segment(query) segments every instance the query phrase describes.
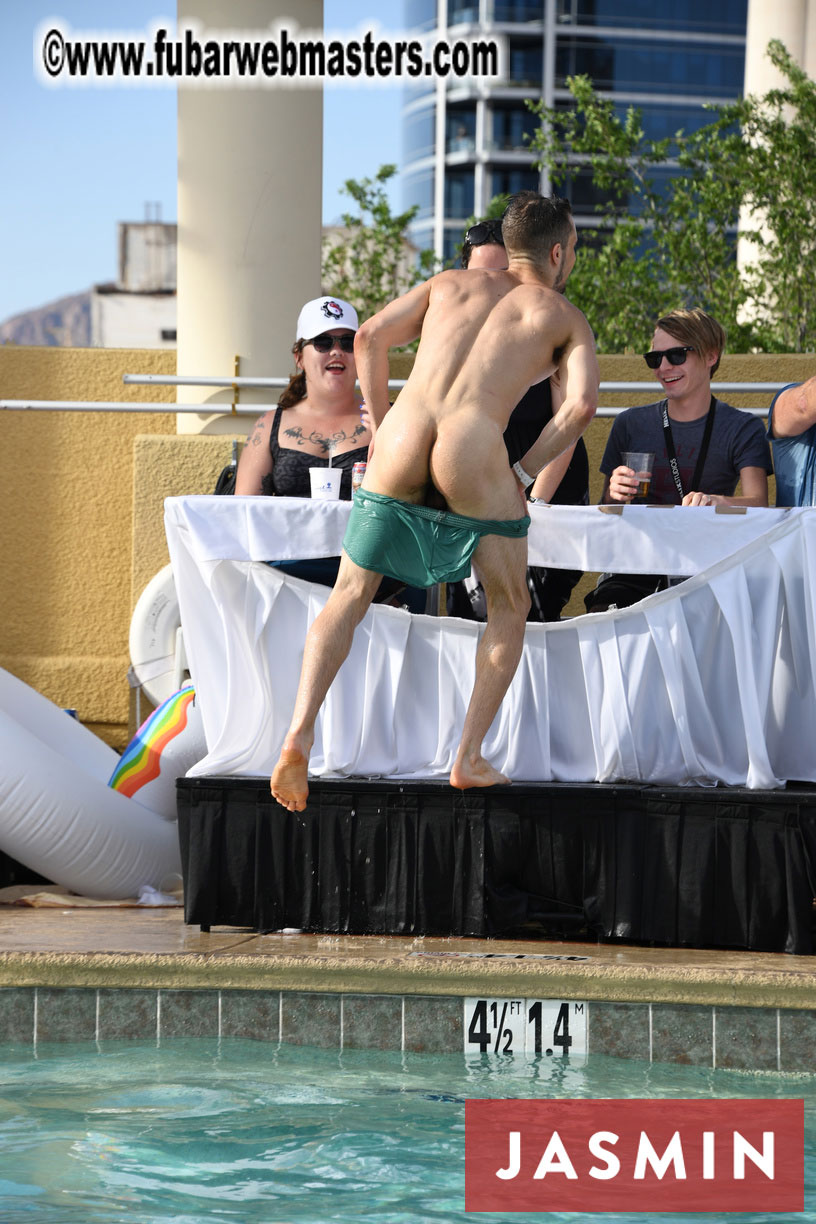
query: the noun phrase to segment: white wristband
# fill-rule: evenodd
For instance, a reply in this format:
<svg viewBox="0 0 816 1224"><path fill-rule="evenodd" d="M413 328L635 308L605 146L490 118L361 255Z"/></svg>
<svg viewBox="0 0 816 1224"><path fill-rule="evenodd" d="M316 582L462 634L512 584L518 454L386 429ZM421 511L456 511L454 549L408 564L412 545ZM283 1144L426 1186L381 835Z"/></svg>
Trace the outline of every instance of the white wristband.
<svg viewBox="0 0 816 1224"><path fill-rule="evenodd" d="M526 489L533 484L535 477L528 474L522 466L520 461L516 461L512 466L514 472L524 488Z"/></svg>

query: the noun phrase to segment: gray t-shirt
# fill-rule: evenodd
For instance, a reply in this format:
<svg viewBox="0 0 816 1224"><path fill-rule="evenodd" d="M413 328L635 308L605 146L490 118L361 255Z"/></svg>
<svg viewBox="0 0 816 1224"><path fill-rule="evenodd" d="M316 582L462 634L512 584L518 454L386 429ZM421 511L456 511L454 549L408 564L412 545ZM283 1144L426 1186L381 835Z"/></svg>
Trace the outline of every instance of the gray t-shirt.
<svg viewBox="0 0 816 1224"><path fill-rule="evenodd" d="M742 467L759 467L770 475L772 468L770 451L761 419L718 400L707 456L697 490L692 489L691 484L706 424L706 416L690 422L669 421L684 493L696 491L733 497ZM623 463L622 454L627 451L653 451L655 458L649 500L657 504L679 504L681 500L674 482L666 449L662 418L663 402L630 408L615 418L599 469L607 476Z"/></svg>

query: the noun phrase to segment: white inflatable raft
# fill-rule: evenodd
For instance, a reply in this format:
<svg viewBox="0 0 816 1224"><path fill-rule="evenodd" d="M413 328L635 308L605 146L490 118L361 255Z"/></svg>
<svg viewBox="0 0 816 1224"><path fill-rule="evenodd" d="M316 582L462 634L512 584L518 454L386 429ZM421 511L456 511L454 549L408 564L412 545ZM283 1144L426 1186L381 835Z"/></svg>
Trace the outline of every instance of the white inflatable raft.
<svg viewBox="0 0 816 1224"><path fill-rule="evenodd" d="M50 880L81 895L109 899L136 897L143 884L160 891L180 868L174 797L174 780L206 751L199 719L188 716L192 705L188 689L177 695L172 719L151 714L122 758L67 713L9 673L0 668L0 850ZM164 728L155 741L157 761L142 769L143 787L132 780L123 785L121 763L136 747L146 761L151 752L151 722ZM175 722L176 734L167 732L170 722Z"/></svg>

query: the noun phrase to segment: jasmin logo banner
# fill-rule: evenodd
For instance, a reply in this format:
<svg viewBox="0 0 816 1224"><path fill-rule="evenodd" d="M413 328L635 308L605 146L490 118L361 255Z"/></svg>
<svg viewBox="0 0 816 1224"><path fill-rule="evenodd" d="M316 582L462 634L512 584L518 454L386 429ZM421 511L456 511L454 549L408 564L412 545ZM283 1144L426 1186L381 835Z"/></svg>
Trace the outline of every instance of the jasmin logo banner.
<svg viewBox="0 0 816 1224"><path fill-rule="evenodd" d="M471 1100L466 1103L466 1207L467 1211L522 1212L575 1211L595 1214L617 1211L795 1212L804 1210L804 1101L716 1099L526 1100Z"/></svg>

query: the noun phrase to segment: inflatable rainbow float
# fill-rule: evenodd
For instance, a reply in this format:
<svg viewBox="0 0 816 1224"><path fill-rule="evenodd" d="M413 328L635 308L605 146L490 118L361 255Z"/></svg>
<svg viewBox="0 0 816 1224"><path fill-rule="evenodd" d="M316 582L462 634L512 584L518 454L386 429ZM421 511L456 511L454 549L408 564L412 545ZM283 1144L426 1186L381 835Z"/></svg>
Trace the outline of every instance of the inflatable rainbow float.
<svg viewBox="0 0 816 1224"><path fill-rule="evenodd" d="M135 897L143 885L162 891L162 883L181 872L176 819L175 781L206 753L202 724L192 684L172 694L146 719L121 757L73 717L9 673L0 668L0 849L24 865L77 894L113 900Z"/></svg>

